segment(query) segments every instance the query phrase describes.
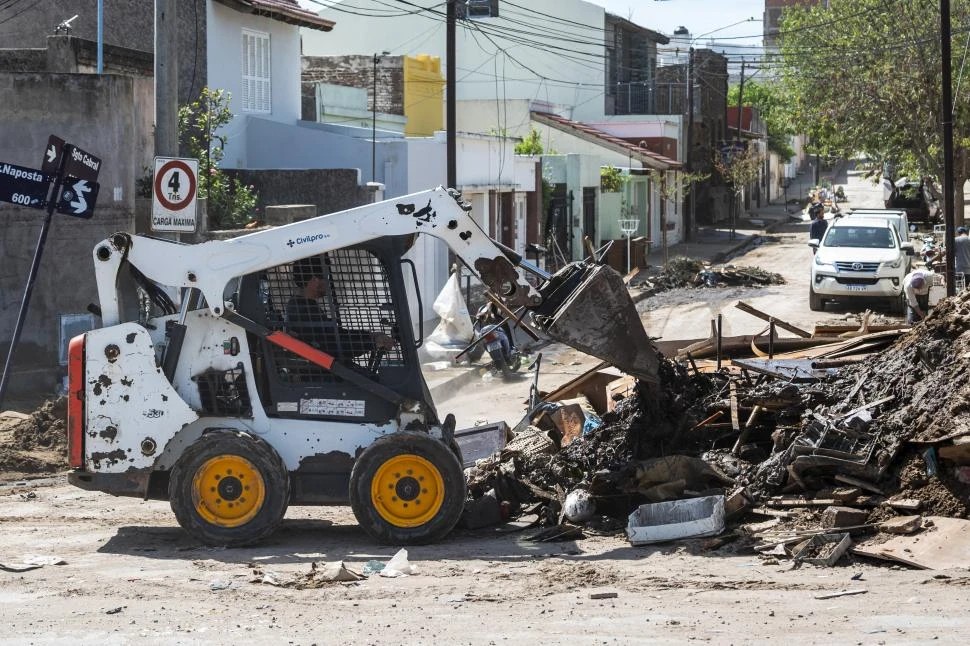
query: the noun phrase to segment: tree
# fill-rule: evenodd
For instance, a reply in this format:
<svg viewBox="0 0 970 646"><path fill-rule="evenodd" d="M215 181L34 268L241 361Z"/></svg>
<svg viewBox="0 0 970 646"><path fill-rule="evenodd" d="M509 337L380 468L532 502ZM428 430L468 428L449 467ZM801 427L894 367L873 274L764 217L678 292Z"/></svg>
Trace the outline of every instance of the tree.
<svg viewBox="0 0 970 646"><path fill-rule="evenodd" d="M253 186L242 183L238 178L231 177L218 167L223 158L227 138L221 131L234 117L229 109L230 95L223 90L211 90L205 87L197 100L178 109L180 141L186 146L189 156L199 159L198 197L207 199L207 208L210 220L218 228L234 228L243 226L254 218L256 204L258 199Z"/></svg>
<svg viewBox="0 0 970 646"><path fill-rule="evenodd" d="M940 68L941 64L939 3L931 0L830 0L827 10L823 6L790 8L782 23L781 71L793 128L810 135L816 153L850 158L861 152L878 163L879 168L890 161L900 173L913 177L929 177L938 182L943 178ZM954 203L958 224L963 222L963 187L970 174L970 103L966 99L970 84L957 81L954 99L955 188ZM953 0L951 11L953 25L965 25L970 19L970 0ZM953 70L960 70L964 47L953 47Z"/></svg>
<svg viewBox="0 0 970 646"><path fill-rule="evenodd" d="M709 175L702 173L690 173L683 171L674 172L652 169L647 172L660 198L660 213L661 245L664 267L668 265L667 224L666 206L668 201L673 201L679 198L685 198L692 189L694 184L708 179Z"/></svg>
<svg viewBox="0 0 970 646"><path fill-rule="evenodd" d="M734 149L733 154L722 156L720 152L713 158L713 165L722 179L732 190L734 197L731 204L731 236L734 237L737 214L740 209L740 199L746 186L758 179L763 161L762 157L754 147L748 146L744 148Z"/></svg>
<svg viewBox="0 0 970 646"><path fill-rule="evenodd" d="M544 149L541 140L541 134L533 127L528 135L515 145L514 150L515 154L528 155L543 155Z"/></svg>
<svg viewBox="0 0 970 646"><path fill-rule="evenodd" d="M767 128L767 141L769 151L776 153L781 159L787 161L795 154L790 144L790 136L795 134L791 127L788 114L785 109L786 100L783 89L779 83L775 82L760 83L753 80L745 80L744 91L741 97L743 106L748 106L757 109L761 117L765 121ZM740 88L736 85L729 89L727 101L729 106L737 106Z"/></svg>

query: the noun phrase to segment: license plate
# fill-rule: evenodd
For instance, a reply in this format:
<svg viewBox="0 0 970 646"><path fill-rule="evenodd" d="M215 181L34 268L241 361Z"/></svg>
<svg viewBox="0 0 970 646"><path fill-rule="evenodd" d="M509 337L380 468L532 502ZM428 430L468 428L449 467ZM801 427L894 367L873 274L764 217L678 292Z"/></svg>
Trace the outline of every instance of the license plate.
<svg viewBox="0 0 970 646"><path fill-rule="evenodd" d="M501 349L501 341L494 341L486 344L486 350L491 352L497 350Z"/></svg>
<svg viewBox="0 0 970 646"><path fill-rule="evenodd" d="M847 288L850 291L864 292L868 290L866 285L848 285Z"/></svg>

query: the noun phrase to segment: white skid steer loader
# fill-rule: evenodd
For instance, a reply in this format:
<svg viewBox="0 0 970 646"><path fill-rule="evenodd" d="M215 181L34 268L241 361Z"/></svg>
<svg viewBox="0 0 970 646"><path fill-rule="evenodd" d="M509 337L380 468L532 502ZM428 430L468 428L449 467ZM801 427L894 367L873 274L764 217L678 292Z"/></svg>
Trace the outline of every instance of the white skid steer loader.
<svg viewBox="0 0 970 646"><path fill-rule="evenodd" d="M451 415L439 418L421 373L405 288L415 268L403 257L418 232L441 238L509 307L529 310L536 326L550 336L648 380L656 380L658 359L619 275L607 266L575 262L551 277L489 238L473 221L458 193L438 188L227 240L191 245L120 233L95 245L94 254L102 327L74 338L69 345L69 455L73 485L110 494L169 500L177 520L192 536L209 545L246 545L266 537L278 527L289 505L350 504L361 527L378 541L397 544L428 543L444 537L458 521L467 494ZM538 290L520 279L516 266L541 276Z"/></svg>

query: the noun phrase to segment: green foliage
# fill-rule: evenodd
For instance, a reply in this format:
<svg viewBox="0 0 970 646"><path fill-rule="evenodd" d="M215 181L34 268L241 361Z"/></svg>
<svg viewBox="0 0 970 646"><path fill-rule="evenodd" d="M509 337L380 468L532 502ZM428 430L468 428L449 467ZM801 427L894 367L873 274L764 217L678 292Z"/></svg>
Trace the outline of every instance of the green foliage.
<svg viewBox="0 0 970 646"><path fill-rule="evenodd" d="M610 165L601 168L600 173L600 186L602 191L609 192L619 192L628 180L628 176L624 175L620 169Z"/></svg>
<svg viewBox="0 0 970 646"><path fill-rule="evenodd" d="M736 152L727 160L722 159L720 153L715 154L713 165L722 178L732 189L736 195L740 195L744 188L759 177L761 167L763 160L760 154L751 146L743 150Z"/></svg>
<svg viewBox="0 0 970 646"><path fill-rule="evenodd" d="M186 146L189 156L199 158L198 197L207 199L208 214L212 228L238 228L253 220L258 197L253 186L244 184L237 178L231 177L219 168L228 138L220 130L234 118L229 107L230 94L223 90L211 90L205 87L197 100L179 109L179 129L180 141Z"/></svg>
<svg viewBox="0 0 970 646"><path fill-rule="evenodd" d="M777 154L784 160L790 159L795 154L789 142L789 137L795 133L791 126L789 116L785 109L787 99L784 93L784 89L778 82L760 82L753 80L745 80L744 91L742 98L742 105L756 108L767 126L768 146L769 150ZM739 86L733 86L729 89L727 102L729 106L737 106L740 90Z"/></svg>
<svg viewBox="0 0 970 646"><path fill-rule="evenodd" d="M143 169L143 175L135 180L136 186L135 197L146 198L152 198L153 194L153 168L146 166Z"/></svg>
<svg viewBox="0 0 970 646"><path fill-rule="evenodd" d="M529 155L542 155L544 150L541 140L541 134L533 127L528 135L515 145L514 154Z"/></svg>
<svg viewBox="0 0 970 646"><path fill-rule="evenodd" d="M830 0L828 11L822 6L787 9L782 26L782 82L788 99L786 108L793 127L812 136L812 152L849 158L861 153L881 167L885 161L893 161L900 175L943 177L940 111L942 93L939 3L924 0ZM957 80L964 48L958 45L957 28L970 22L970 0L953 0L951 10L954 39L953 53L954 86L960 93L954 96L954 128L957 186L967 177L970 145L970 103L967 98L970 82Z"/></svg>

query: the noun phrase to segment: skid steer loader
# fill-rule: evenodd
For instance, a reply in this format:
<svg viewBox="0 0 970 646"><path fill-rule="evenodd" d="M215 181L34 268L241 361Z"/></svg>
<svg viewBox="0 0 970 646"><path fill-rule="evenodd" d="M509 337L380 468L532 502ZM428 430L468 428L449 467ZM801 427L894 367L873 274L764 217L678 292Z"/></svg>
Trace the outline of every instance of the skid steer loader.
<svg viewBox="0 0 970 646"><path fill-rule="evenodd" d="M204 544L243 545L265 538L279 526L288 505L350 504L361 527L378 541L397 544L429 543L452 530L462 512L466 491L452 415L439 417L422 376L406 293L406 282L415 278L414 265L404 255L419 232L441 238L510 308L530 311L535 325L548 335L650 381L656 379L658 358L619 275L607 266L575 262L554 275L546 274L483 234L458 193L439 188L226 240L190 245L118 232L93 249L102 327L74 338L69 344L69 481L78 487L119 495L168 500L180 525ZM516 267L540 276L538 290L520 277Z"/></svg>

